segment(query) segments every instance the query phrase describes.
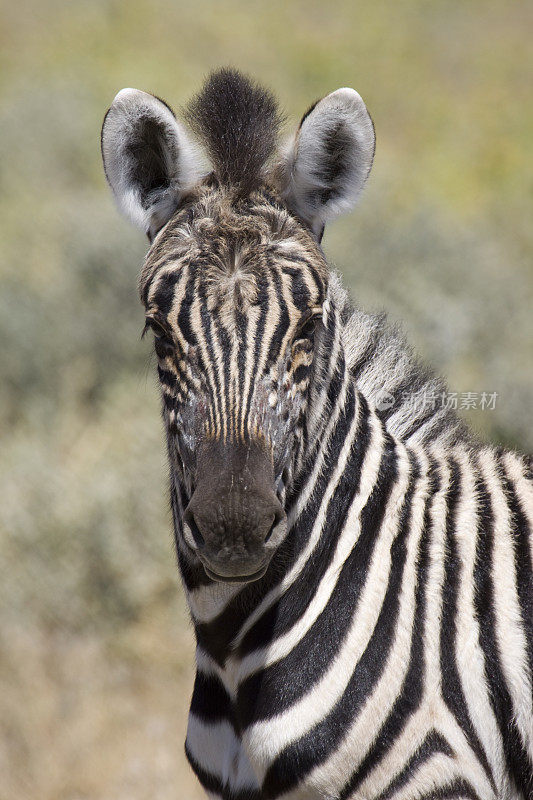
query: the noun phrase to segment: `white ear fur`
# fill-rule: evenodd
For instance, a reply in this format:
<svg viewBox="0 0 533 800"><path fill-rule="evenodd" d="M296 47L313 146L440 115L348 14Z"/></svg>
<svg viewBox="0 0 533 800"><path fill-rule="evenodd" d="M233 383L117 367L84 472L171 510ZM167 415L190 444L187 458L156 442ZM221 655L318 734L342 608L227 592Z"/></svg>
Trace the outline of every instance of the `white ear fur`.
<svg viewBox="0 0 533 800"><path fill-rule="evenodd" d="M174 213L184 192L196 183L202 174L201 157L170 109L165 103L152 95L136 89L125 88L116 95L103 123L101 142L105 173L119 207L134 224L142 229L152 238Z"/></svg>
<svg viewBox="0 0 533 800"><path fill-rule="evenodd" d="M371 169L375 147L375 136L373 123L362 99L356 91L350 88L341 88L320 100L303 119L295 136L285 149L279 169L281 173L282 193L288 205L311 226L318 237L325 223L340 214L353 208Z"/></svg>

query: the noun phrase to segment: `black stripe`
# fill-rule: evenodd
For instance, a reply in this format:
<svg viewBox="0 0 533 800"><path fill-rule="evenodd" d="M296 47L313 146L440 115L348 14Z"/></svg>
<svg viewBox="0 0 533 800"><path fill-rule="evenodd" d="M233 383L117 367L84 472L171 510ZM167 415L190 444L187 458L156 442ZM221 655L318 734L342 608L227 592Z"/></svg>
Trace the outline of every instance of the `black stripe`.
<svg viewBox="0 0 533 800"><path fill-rule="evenodd" d="M425 424L439 413L437 409L433 409L429 404L425 410L418 410L413 414L414 418L412 424L406 429L402 431L402 440L407 441Z"/></svg>
<svg viewBox="0 0 533 800"><path fill-rule="evenodd" d="M260 310L259 317L255 333L255 338L253 360L251 371L251 380L246 403L241 402L241 407L244 415L241 421L248 421L252 399L255 388L255 381L257 374L259 359L263 342L267 316L270 312L270 300L268 290L269 283L266 271L261 271L258 277L257 282L258 291L257 300Z"/></svg>
<svg viewBox="0 0 533 800"><path fill-rule="evenodd" d="M231 700L226 690L220 680L215 676L206 674L197 670L194 686L190 709L191 712L205 723L216 723L222 721L229 721L231 724L233 720L233 714Z"/></svg>
<svg viewBox="0 0 533 800"><path fill-rule="evenodd" d="M433 729L427 735L422 743L396 776L392 780L387 787L375 800L389 800L393 795L407 784L411 778L413 778L420 767L436 754L443 754L451 758L453 755L453 751L443 736Z"/></svg>
<svg viewBox="0 0 533 800"><path fill-rule="evenodd" d="M140 278L140 295L142 302L146 305L148 301L148 296L153 282L157 277L163 268L172 263L177 271L181 271L183 267L181 260L180 262L181 255L173 253L156 262L157 257L164 248L162 246L164 241L162 237L151 252L150 260L153 264L149 276L146 276L144 268Z"/></svg>
<svg viewBox="0 0 533 800"><path fill-rule="evenodd" d="M454 800L459 797L462 800L469 797L469 800L482 800L472 785L465 779L459 778L450 782L438 789L433 790L418 797L417 800Z"/></svg>
<svg viewBox="0 0 533 800"><path fill-rule="evenodd" d="M533 797L533 766L522 743L520 733L516 725L511 697L507 688L499 657L496 635L496 626L494 596L497 587L493 578L494 518L492 507L492 497L484 480L478 476L476 482L479 520L474 575L475 592L474 599L476 611L479 622L479 637L485 660L485 671L490 692L490 699L502 737L507 767L515 782L526 798Z"/></svg>
<svg viewBox="0 0 533 800"><path fill-rule="evenodd" d="M325 356L319 360L320 372L317 371L317 382L320 387L328 380L328 375L339 371L339 355L335 364L331 364L330 356L333 351L338 332L337 329L337 321L335 313L335 309L331 306L327 315L325 323L323 326L323 340L321 343L321 350Z"/></svg>
<svg viewBox="0 0 533 800"><path fill-rule="evenodd" d="M302 312L306 311L309 305L310 299L310 293L302 273L302 269L292 268L283 264L283 273L288 274L291 278L291 293L292 301L296 307Z"/></svg>
<svg viewBox="0 0 533 800"><path fill-rule="evenodd" d="M213 315L209 314L211 321L211 329L218 342L218 344L222 352L222 367L224 378L225 395L224 395L221 408L221 416L225 418L229 436L231 439L231 421L233 417L233 409L230 405L229 399L230 381L230 369L232 344L228 332L222 323L218 315ZM213 370L217 373L219 363L213 360ZM222 386L217 374L217 384L222 397ZM214 348L213 350L213 359L215 359Z"/></svg>
<svg viewBox="0 0 533 800"><path fill-rule="evenodd" d="M224 413L224 406L220 382L217 378L217 363L214 349L213 332L213 319L209 311L207 304L207 290L204 281L199 281L197 287L197 296L199 304L200 318L200 322L208 355L214 374L214 379L210 376L209 371L205 364L203 370L205 377L211 388L211 392L219 411L221 426ZM199 348L198 356L202 359L201 348Z"/></svg>
<svg viewBox="0 0 533 800"><path fill-rule="evenodd" d="M212 584L212 580L207 576L203 567L199 562L197 563L186 559L183 554L181 548L177 548L177 554L178 564L184 584L188 591L192 591ZM175 536L179 536L175 527L176 532ZM181 536L181 528L180 533Z"/></svg>
<svg viewBox="0 0 533 800"><path fill-rule="evenodd" d="M158 376L161 383L171 388L175 388L177 380L175 375L171 371L162 368L158 365Z"/></svg>
<svg viewBox="0 0 533 800"><path fill-rule="evenodd" d="M191 269L186 283L184 296L180 305L177 317L177 326L181 332L185 340L191 344L196 344L196 336L191 326L190 315L191 307L194 297L194 290L195 278L194 271Z"/></svg>
<svg viewBox="0 0 533 800"><path fill-rule="evenodd" d="M240 401L237 411L237 429L239 429L242 421L242 415L245 404L244 393L246 356L247 348L252 344L247 341L246 333L247 327L247 316L237 308L235 310L235 321L237 340L237 358L238 386Z"/></svg>
<svg viewBox="0 0 533 800"><path fill-rule="evenodd" d="M317 349L326 356L313 361L311 382L308 391L310 399L309 404L322 402L324 393L326 394L322 418L327 421L341 394L343 385L348 383L349 375L346 370L345 358L342 349L338 354L336 364L332 366L328 358L333 351L336 333L336 320L335 313L331 311L326 321L326 325L321 327L322 339ZM305 442L306 454L303 460L302 471L311 471L323 448L322 436L323 430L316 435L309 449L308 434L305 426ZM287 509L291 507L291 498L297 498L301 485L301 474L296 474L294 481L294 491L290 492L287 499ZM359 401L362 405L363 413L367 412L368 406L363 396L359 395Z"/></svg>
<svg viewBox="0 0 533 800"><path fill-rule="evenodd" d="M376 353L379 345L379 339L374 336L367 344L364 350L360 355L356 362L351 367L351 372L356 380L360 377L360 373Z"/></svg>
<svg viewBox="0 0 533 800"><path fill-rule="evenodd" d="M511 516L511 529L518 596L522 619L522 627L526 641L529 669L533 672L533 565L530 538L532 534L526 517L523 511L515 488L506 473L501 460L499 462L500 468L499 472Z"/></svg>
<svg viewBox="0 0 533 800"><path fill-rule="evenodd" d="M461 577L461 558L457 541L457 513L462 494L461 473L459 466L454 459L450 459L450 481L447 499L446 530L446 544L444 564L443 597L440 637L440 663L443 699L463 731L471 747L495 790L496 786L488 758L476 732L469 714L456 658L457 645L456 638L457 631L458 599Z"/></svg>
<svg viewBox="0 0 533 800"><path fill-rule="evenodd" d="M170 312L174 298L175 292L175 287L181 275L181 271L178 270L171 273L166 273L161 276L153 296L153 299L159 310L165 317Z"/></svg>
<svg viewBox="0 0 533 800"><path fill-rule="evenodd" d="M198 779L205 791L219 794L226 800L227 795L221 782L220 779L203 769L194 758L188 747L187 742L185 744L185 755Z"/></svg>
<svg viewBox="0 0 533 800"><path fill-rule="evenodd" d="M410 401L405 399L404 394L409 392L410 398L416 395L418 391L424 387L426 383L419 375L414 375L410 372L407 372L399 383L395 384L390 390L393 397L393 403L386 409L379 411L379 415L383 420L387 420L394 413L405 403L408 405Z"/></svg>
<svg viewBox="0 0 533 800"><path fill-rule="evenodd" d="M269 264L271 277L275 288L277 302L280 314L279 318L269 343L268 363L276 363L281 355L281 346L290 324L290 318L286 302L283 295L281 276L276 266Z"/></svg>
<svg viewBox="0 0 533 800"><path fill-rule="evenodd" d="M317 304L323 304L325 297L325 286L324 279L317 268L311 263L309 259L294 252L288 252L284 250L281 252L276 252L274 253L277 258L281 257L283 261L283 270L287 269L284 265L288 262L302 265L315 284L317 297Z"/></svg>
<svg viewBox="0 0 533 800"><path fill-rule="evenodd" d="M300 364L294 371L293 376L293 380L295 384L299 384L308 376L310 368L309 365L304 364Z"/></svg>
<svg viewBox="0 0 533 800"><path fill-rule="evenodd" d="M191 560L187 559L178 544L178 537L182 537L182 522L179 510L179 506L174 482L171 478L170 492L170 496L174 527L174 537L178 564L184 585L188 591L192 591L201 587L206 586L212 583L211 579L207 577L204 569L200 562L191 553ZM180 485L181 497L181 508L185 508L190 499L186 496L184 487Z"/></svg>
<svg viewBox="0 0 533 800"><path fill-rule="evenodd" d="M170 411L175 410L176 408L176 398L162 391L162 398L164 406Z"/></svg>
<svg viewBox="0 0 533 800"><path fill-rule="evenodd" d="M326 393L328 399L325 407L326 411L323 415L325 422L330 418L331 410L335 405L342 393L343 384L348 383L349 377L345 370L344 361L344 357L342 360L343 369L335 369L328 387L323 386L322 391ZM304 467L308 467L315 464L323 445L322 435L317 435L314 440L311 447L306 454L304 462ZM359 402L361 403L364 413L368 406L363 396L359 394ZM297 499L297 493L294 493L294 498ZM316 383L316 378L314 378L314 383ZM329 410L327 404L329 402Z"/></svg>
<svg viewBox="0 0 533 800"><path fill-rule="evenodd" d="M311 448L307 452L303 460L303 464L299 472L295 475L291 486L288 491L285 506L287 515L291 512L293 507L297 502L312 473L314 468L319 460L328 465L328 459L336 457L331 447L324 440L325 427L315 438ZM349 386L349 375L345 371L341 374L336 371L332 381L335 385L337 399L342 395L343 385ZM362 420L368 416L368 405L362 395L358 395L358 399ZM330 442L336 436L336 432L343 419L343 409L339 406L337 422L329 438ZM346 405L348 394L347 388L344 403ZM342 447L342 438L339 438L339 448ZM317 486L317 491L322 487L325 483ZM325 414L323 418L328 419ZM349 429L346 428L346 435Z"/></svg>

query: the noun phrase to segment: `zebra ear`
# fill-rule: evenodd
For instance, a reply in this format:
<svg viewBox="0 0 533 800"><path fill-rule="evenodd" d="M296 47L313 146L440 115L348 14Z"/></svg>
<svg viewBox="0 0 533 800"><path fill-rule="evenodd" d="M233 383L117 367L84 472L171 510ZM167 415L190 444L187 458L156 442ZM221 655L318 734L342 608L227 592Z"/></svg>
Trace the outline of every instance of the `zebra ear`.
<svg viewBox="0 0 533 800"><path fill-rule="evenodd" d="M104 119L101 137L101 146L105 173L119 207L132 222L146 232L150 239L163 227L176 210L183 195L200 177L202 173L199 156L181 124L176 119L171 109L162 101L150 94L135 89L125 88L117 94Z"/></svg>
<svg viewBox="0 0 533 800"><path fill-rule="evenodd" d="M289 207L311 227L316 236L320 237L325 223L339 214L352 209L361 191L371 169L375 147L375 135L372 120L360 95L352 88L341 88L325 97L309 109L302 119L295 136L284 151L278 170L282 193Z"/></svg>

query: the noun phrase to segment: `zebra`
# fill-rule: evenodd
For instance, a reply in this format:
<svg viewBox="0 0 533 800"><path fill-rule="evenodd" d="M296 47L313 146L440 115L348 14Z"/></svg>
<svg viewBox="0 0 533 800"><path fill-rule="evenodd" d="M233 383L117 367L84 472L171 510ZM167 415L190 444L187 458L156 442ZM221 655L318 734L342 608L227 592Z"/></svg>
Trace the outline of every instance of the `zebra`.
<svg viewBox="0 0 533 800"><path fill-rule="evenodd" d="M364 800L533 798L533 478L530 458L480 442L450 408L412 405L410 394L445 392L445 382L421 364L400 333L384 317L365 313L352 302L337 273L328 267L321 245L325 223L354 206L371 169L375 146L374 126L362 98L351 88L341 88L310 106L291 140L279 147L280 113L272 94L232 68L213 72L178 121L169 105L151 94L128 88L118 93L104 119L101 144L106 176L120 209L149 236L150 247L140 274L139 291L146 313L145 331L153 332L170 469L170 497L178 562L196 637L196 673L185 746L187 758L209 798L220 800Z"/></svg>

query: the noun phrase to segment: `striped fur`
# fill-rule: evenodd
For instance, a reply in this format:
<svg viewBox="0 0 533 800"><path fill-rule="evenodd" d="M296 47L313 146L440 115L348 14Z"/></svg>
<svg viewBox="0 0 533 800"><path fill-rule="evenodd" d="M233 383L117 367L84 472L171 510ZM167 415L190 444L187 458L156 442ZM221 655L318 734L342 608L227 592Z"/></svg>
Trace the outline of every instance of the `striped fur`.
<svg viewBox="0 0 533 800"><path fill-rule="evenodd" d="M382 319L354 309L338 277L328 269L313 227L295 213L276 181L276 167L245 192L212 174L195 185L154 240L141 274L140 292L155 339L171 470L171 495L178 559L197 639L197 669L186 743L187 757L209 797L219 800L397 800L457 798L517 800L533 798L533 484L530 459L479 443L451 411L412 406L407 393L445 391L444 383L420 366L398 334ZM187 539L182 516L194 489L196 454L204 441L262 443L271 456L276 486L288 522L264 577L249 583L220 583L209 578ZM393 398L385 410L379 404L384 392Z"/></svg>

